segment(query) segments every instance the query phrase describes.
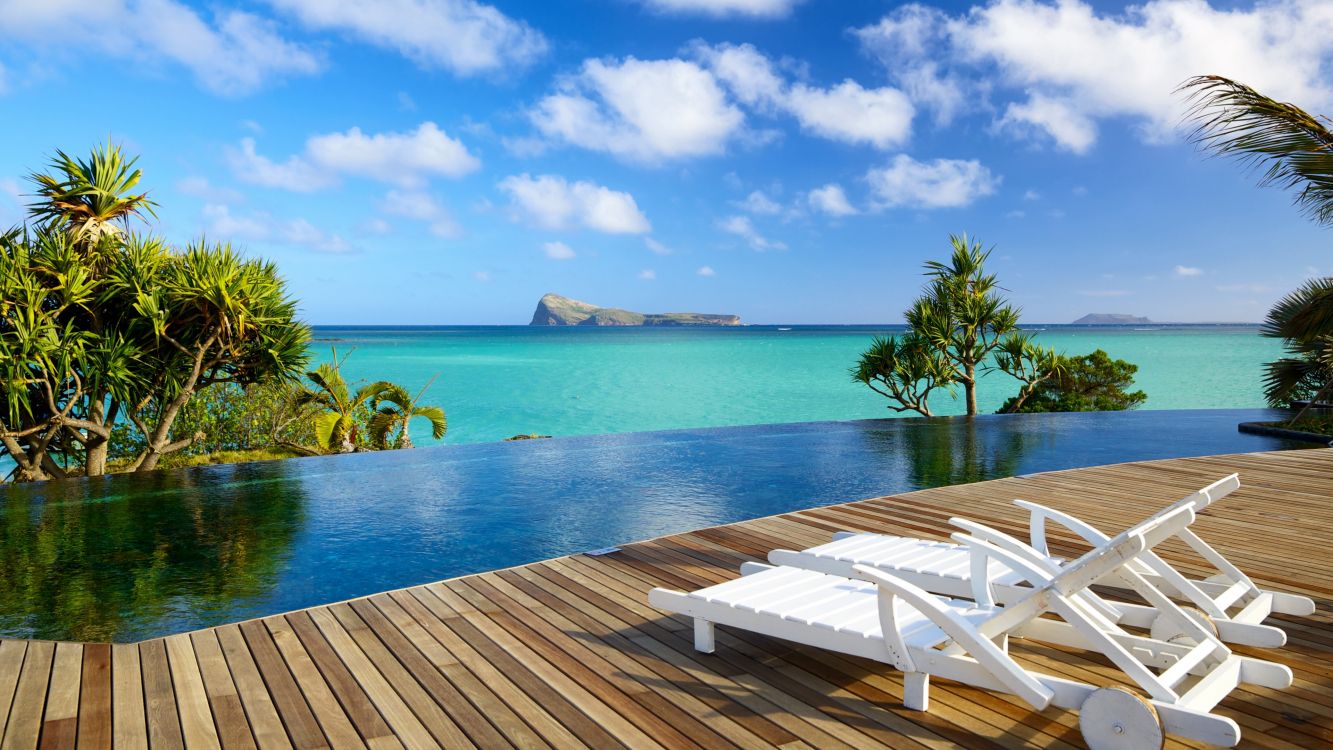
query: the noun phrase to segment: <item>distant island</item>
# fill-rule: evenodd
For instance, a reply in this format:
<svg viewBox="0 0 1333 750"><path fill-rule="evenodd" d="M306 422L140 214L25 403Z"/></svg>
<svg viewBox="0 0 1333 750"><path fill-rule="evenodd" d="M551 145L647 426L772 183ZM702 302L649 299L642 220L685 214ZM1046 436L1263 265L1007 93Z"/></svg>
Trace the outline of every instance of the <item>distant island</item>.
<svg viewBox="0 0 1333 750"><path fill-rule="evenodd" d="M647 314L616 308L605 308L553 294L545 294L538 303L530 325L535 326L693 326L701 325L714 326L737 326L741 324L740 316L730 315L694 313L669 313Z"/></svg>
<svg viewBox="0 0 1333 750"><path fill-rule="evenodd" d="M1124 314L1091 313L1073 321L1072 325L1117 325L1140 324L1149 324L1154 323L1149 318Z"/></svg>

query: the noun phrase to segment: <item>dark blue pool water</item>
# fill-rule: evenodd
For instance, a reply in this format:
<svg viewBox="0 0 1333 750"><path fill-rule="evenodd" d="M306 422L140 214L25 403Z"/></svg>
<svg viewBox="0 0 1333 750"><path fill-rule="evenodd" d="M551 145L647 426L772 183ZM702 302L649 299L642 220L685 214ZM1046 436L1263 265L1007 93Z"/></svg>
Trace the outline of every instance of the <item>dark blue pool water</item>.
<svg viewBox="0 0 1333 750"><path fill-rule="evenodd" d="M1266 418L1262 409L1009 416L929 421L912 419L798 424L632 434L447 447L182 470L5 488L0 527L0 635L65 639L137 640L692 529L815 506L928 487L1073 467L1146 459L1309 447L1236 432L1237 422Z"/></svg>

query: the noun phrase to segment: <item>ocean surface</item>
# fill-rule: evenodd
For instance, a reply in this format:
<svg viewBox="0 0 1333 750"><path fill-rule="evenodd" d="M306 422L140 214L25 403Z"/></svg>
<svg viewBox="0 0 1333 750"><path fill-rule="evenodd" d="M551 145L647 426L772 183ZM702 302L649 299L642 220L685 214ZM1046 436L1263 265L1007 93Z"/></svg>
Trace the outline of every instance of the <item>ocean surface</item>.
<svg viewBox="0 0 1333 750"><path fill-rule="evenodd" d="M393 380L415 391L437 376L422 402L444 406L449 422L446 445L494 441L522 433L564 436L758 424L893 417L886 400L850 378L849 370L873 336L901 332L893 326L749 326L733 328L602 328L506 326L502 327L316 327L312 349L317 359L328 359L334 346L341 356L352 352L343 369L349 380ZM1257 326L1175 325L1096 327L1054 325L1029 327L1040 343L1074 356L1099 348L1139 366L1135 386L1147 392L1146 410L1262 407L1262 364L1280 356L1280 342L1259 336ZM979 408L992 412L1018 390L1017 381L998 371L984 378L979 389ZM957 401L944 392L932 399L932 409L943 416L964 412L960 391ZM433 444L426 421L420 419L411 436L418 445Z"/></svg>

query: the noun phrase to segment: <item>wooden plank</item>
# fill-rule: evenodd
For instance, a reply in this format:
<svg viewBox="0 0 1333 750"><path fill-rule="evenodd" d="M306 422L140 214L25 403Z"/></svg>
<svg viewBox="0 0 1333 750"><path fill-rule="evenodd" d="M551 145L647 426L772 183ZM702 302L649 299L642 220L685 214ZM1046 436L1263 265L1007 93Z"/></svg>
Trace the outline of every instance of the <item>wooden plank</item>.
<svg viewBox="0 0 1333 750"><path fill-rule="evenodd" d="M55 646L52 642L34 641L29 644L22 666L4 737L0 745L0 750L27 750L37 747L55 650Z"/></svg>
<svg viewBox="0 0 1333 750"><path fill-rule="evenodd" d="M260 621L249 621L239 625L250 653L293 745L298 750L330 747L308 704L278 651L266 627Z"/></svg>
<svg viewBox="0 0 1333 750"><path fill-rule="evenodd" d="M209 707L214 719L219 741L224 750L254 750L257 746L246 717L245 712L215 632L209 629L190 634L191 642L203 681Z"/></svg>
<svg viewBox="0 0 1333 750"><path fill-rule="evenodd" d="M280 616L263 620L275 644L282 655L303 696L332 747L363 748L364 743L337 699L286 620Z"/></svg>
<svg viewBox="0 0 1333 750"><path fill-rule="evenodd" d="M114 747L135 750L145 750L148 746L148 731L139 646L131 644L115 644L111 646L112 666L112 734Z"/></svg>
<svg viewBox="0 0 1333 750"><path fill-rule="evenodd" d="M250 653L239 627L235 625L226 625L214 630L233 679L256 743L260 750L289 750L292 745L266 685Z"/></svg>
<svg viewBox="0 0 1333 750"><path fill-rule="evenodd" d="M221 745L215 725L205 686L191 638L187 633L165 638L165 643L184 741L191 750L221 750Z"/></svg>
<svg viewBox="0 0 1333 750"><path fill-rule="evenodd" d="M42 724L40 746L45 750L74 750L77 746L79 699L82 677L83 645L76 643L57 643L55 651Z"/></svg>
<svg viewBox="0 0 1333 750"><path fill-rule="evenodd" d="M0 642L0 739L4 736L16 690L19 681L24 660L28 647L28 642L21 640L9 640Z"/></svg>
<svg viewBox="0 0 1333 750"><path fill-rule="evenodd" d="M161 639L142 642L139 646L146 710L149 746L151 750L183 750L184 742L165 644Z"/></svg>
<svg viewBox="0 0 1333 750"><path fill-rule="evenodd" d="M85 644L83 652L83 657L77 728L78 737L77 746L79 750L99 750L112 747L112 715L111 646L107 644Z"/></svg>
<svg viewBox="0 0 1333 750"><path fill-rule="evenodd" d="M337 655L311 619L308 612L303 611L287 615L286 619L300 640L303 648L318 668L321 675L359 733L369 744L377 739L391 737L392 731L357 680Z"/></svg>

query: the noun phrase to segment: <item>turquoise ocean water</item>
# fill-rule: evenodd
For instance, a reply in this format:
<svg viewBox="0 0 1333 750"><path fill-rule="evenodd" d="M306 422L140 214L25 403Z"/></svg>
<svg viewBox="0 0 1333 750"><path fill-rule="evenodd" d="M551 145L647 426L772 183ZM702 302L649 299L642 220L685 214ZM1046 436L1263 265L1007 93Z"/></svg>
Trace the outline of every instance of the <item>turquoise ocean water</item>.
<svg viewBox="0 0 1333 750"><path fill-rule="evenodd" d="M352 353L343 370L350 380L388 379L416 390L438 374L424 401L444 406L450 421L445 444L486 442L530 432L560 436L701 427L897 416L883 398L851 380L847 372L873 335L897 332L893 327L750 326L737 328L538 328L516 327L317 327L313 354L327 360L331 346ZM1280 355L1280 342L1259 336L1255 326L1189 326L1113 327L1035 326L1039 342L1072 355L1099 349L1139 365L1136 385L1148 393L1147 409L1263 407L1260 383L1263 363ZM1017 390L1017 382L1000 372L983 379L978 400L982 411L993 411ZM961 414L962 402L942 393L931 401L936 414ZM417 445L432 444L427 424L421 419L412 432Z"/></svg>

